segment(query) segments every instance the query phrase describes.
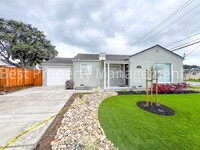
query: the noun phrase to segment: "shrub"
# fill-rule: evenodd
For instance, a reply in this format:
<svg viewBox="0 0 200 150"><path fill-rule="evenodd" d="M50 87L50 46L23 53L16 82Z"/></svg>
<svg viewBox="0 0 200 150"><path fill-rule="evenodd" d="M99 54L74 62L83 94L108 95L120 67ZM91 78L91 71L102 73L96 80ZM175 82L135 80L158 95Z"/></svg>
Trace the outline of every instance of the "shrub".
<svg viewBox="0 0 200 150"><path fill-rule="evenodd" d="M158 93L163 93L167 94L174 93L182 93L182 91L188 87L190 87L190 85L185 83L179 83L177 84L159 84L158 87ZM156 84L154 84L153 87L153 92L156 93Z"/></svg>
<svg viewBox="0 0 200 150"><path fill-rule="evenodd" d="M65 83L65 88L68 89L73 89L73 81L71 80L67 80Z"/></svg>
<svg viewBox="0 0 200 150"><path fill-rule="evenodd" d="M83 96L82 92L80 95L79 93L79 97L81 100Z"/></svg>

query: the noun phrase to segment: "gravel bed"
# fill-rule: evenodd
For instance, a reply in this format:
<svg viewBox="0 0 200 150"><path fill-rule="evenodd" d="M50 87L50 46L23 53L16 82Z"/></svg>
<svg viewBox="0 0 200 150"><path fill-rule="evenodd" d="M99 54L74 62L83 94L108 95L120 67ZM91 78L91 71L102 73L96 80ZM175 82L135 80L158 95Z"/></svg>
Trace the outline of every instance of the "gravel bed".
<svg viewBox="0 0 200 150"><path fill-rule="evenodd" d="M51 143L52 147L52 150L117 150L111 142L107 139L105 134L103 130L100 125L98 118L98 108L100 104L104 99L112 96L116 96L117 94L116 92L108 91L99 91L101 92L90 94L86 94L81 98L78 97L74 100L73 107L69 109L68 110L64 115L64 117L61 122L61 124L57 131L57 133L54 139ZM85 100L87 100L84 104L80 105L79 104Z"/></svg>

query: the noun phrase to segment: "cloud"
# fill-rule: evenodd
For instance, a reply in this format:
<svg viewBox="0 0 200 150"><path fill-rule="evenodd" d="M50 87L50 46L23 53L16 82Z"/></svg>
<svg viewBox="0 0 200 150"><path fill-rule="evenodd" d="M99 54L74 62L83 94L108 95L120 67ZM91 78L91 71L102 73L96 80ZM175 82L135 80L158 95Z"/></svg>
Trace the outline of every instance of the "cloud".
<svg viewBox="0 0 200 150"><path fill-rule="evenodd" d="M59 56L72 57L76 54L81 52L86 53L98 53L99 51L103 51L107 53L130 54L140 51L156 44L164 45L167 48L171 48L170 44L174 42L196 33L199 31L200 22L197 21L200 15L200 8L195 9L174 23L172 22L177 19L182 15L197 5L196 1L193 2L187 7L152 33L134 45L133 44L140 39L147 33L149 32L164 19L187 1L162 0L164 1L154 0L149 1L143 0L126 0L128 1L120 0L112 0L108 1L104 0L79 0L75 1L69 0L50 0L46 1L36 0L32 1L22 0L7 0L0 2L0 17L17 20L31 24L41 30L44 31L47 36L57 48L59 52ZM195 64L200 64L198 58L200 55L200 50L196 50L186 59L184 63ZM191 51L192 47L178 51L176 52L181 55L182 55ZM168 25L171 25L161 32L160 31Z"/></svg>

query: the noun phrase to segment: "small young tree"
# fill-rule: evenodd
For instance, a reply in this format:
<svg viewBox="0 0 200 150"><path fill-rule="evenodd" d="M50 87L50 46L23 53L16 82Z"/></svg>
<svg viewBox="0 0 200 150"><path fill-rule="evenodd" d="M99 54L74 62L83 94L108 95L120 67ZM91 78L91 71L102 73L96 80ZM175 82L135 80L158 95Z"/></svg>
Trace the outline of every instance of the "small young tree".
<svg viewBox="0 0 200 150"><path fill-rule="evenodd" d="M153 87L155 83L156 85L156 105L158 105L158 70L163 69L156 65L153 65L151 68L150 72L151 76L150 83L151 81L150 94L151 94L150 97L150 104L152 107L153 95Z"/></svg>

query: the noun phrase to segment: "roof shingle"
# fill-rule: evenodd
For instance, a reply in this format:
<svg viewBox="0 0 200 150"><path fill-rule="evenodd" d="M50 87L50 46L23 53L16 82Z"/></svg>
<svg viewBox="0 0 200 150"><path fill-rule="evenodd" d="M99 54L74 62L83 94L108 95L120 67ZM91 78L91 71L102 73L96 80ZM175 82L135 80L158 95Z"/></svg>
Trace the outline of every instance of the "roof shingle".
<svg viewBox="0 0 200 150"><path fill-rule="evenodd" d="M49 60L44 63L57 63L68 64L72 64L72 58L66 58L56 57L54 58Z"/></svg>
<svg viewBox="0 0 200 150"><path fill-rule="evenodd" d="M74 58L73 60L99 60L99 54L77 54ZM120 61L121 59L121 61L126 59L126 58L130 56L128 55L116 55L106 54L106 60L113 60Z"/></svg>

